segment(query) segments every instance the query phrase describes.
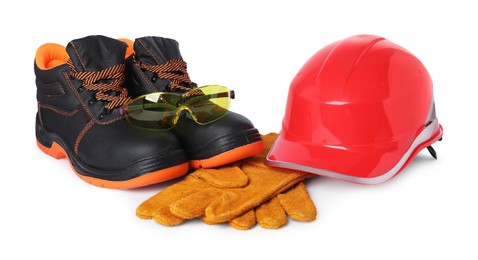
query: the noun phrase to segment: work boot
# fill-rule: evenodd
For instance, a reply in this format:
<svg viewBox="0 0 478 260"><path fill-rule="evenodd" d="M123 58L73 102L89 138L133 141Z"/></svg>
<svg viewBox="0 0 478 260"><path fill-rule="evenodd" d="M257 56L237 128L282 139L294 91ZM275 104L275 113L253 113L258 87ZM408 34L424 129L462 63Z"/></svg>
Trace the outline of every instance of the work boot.
<svg viewBox="0 0 478 260"><path fill-rule="evenodd" d="M182 115L177 124L171 130L178 138L187 155L191 168L211 168L240 160L263 151L263 143L258 131L248 119L241 115L233 112L229 112L222 118L207 125L200 125L190 118ZM198 86L190 80L186 69L186 65L181 56L178 42L172 39L157 37L145 37L134 40L134 56L126 61L127 86L132 98L154 92L165 92L184 93ZM130 45L131 41L123 40Z"/></svg>
<svg viewBox="0 0 478 260"><path fill-rule="evenodd" d="M117 40L102 36L90 36L72 41L65 47L50 43L42 45L37 52L35 62L38 108L36 119L36 137L39 148L46 153L58 159L67 157L75 173L86 182L97 186L111 188L133 188L163 181L185 174L188 170L187 158L174 134L167 132L156 132L140 129L130 125L120 113L118 108L130 100L127 89L123 87L125 64L125 56L131 55L131 49L127 52L127 44Z"/></svg>

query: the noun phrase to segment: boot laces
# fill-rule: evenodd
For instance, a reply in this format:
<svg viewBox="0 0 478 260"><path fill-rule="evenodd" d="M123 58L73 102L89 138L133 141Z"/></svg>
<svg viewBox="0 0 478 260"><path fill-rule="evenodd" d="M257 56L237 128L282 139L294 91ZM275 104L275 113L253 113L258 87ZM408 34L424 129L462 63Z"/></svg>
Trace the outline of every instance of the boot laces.
<svg viewBox="0 0 478 260"><path fill-rule="evenodd" d="M125 79L125 64L118 64L102 70L96 71L77 72L70 59L66 62L70 67L71 71L70 75L78 80L82 81L82 86L87 90L96 91L95 96L96 100L109 102L105 106L106 109L111 110L121 106L132 100L128 95L128 92L126 88L121 87ZM100 80L112 80L107 83L99 83Z"/></svg>
<svg viewBox="0 0 478 260"><path fill-rule="evenodd" d="M143 63L139 63L140 68L151 72L155 73L158 78L168 79L171 81L168 85L172 91L177 89L183 91L183 92L188 91L192 88L196 88L197 84L191 81L187 72L187 65L185 61L181 60L170 60L165 63L157 65L148 65Z"/></svg>

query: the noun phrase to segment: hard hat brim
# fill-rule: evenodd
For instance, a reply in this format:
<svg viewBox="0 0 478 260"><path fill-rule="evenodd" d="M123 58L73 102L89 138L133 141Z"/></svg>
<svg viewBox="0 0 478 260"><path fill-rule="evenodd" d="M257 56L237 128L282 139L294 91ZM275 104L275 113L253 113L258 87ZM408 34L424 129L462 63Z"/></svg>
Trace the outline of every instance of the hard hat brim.
<svg viewBox="0 0 478 260"><path fill-rule="evenodd" d="M275 142L266 158L266 165L273 167L277 167L302 171L345 181L363 184L377 184L382 183L392 178L400 172L416 155L421 150L429 146L441 138L443 134L443 129L436 118L421 131L405 153L399 160L389 166L388 170L372 176L363 171L367 168L372 168L383 158L382 150L376 153L360 153L356 151L350 151L344 148L323 146L313 146L292 141L286 138L282 132ZM349 172L338 172L334 169L334 165L341 164L342 167L344 163L348 163L347 168L349 168ZM381 153L382 156L376 156Z"/></svg>

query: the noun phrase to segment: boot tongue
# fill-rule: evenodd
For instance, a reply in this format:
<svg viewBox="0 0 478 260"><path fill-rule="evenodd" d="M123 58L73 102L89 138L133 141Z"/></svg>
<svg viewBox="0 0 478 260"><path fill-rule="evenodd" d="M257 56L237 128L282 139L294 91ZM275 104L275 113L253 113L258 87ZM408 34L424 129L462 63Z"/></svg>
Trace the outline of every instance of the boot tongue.
<svg viewBox="0 0 478 260"><path fill-rule="evenodd" d="M163 64L170 60L176 59L182 59L179 49L179 43L173 39L158 37L143 37L135 40L134 46L134 50L137 59L141 62L151 65Z"/></svg>
<svg viewBox="0 0 478 260"><path fill-rule="evenodd" d="M124 63L127 45L123 42L104 36L88 36L88 37L77 39L72 41L67 45L66 49L75 68L78 72L89 71L97 71L105 69L112 66Z"/></svg>

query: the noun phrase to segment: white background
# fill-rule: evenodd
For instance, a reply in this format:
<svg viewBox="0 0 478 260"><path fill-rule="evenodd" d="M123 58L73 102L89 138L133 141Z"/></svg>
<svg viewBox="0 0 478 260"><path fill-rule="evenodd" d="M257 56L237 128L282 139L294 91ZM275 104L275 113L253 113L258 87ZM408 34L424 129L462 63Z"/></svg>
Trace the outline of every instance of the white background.
<svg viewBox="0 0 478 260"><path fill-rule="evenodd" d="M0 20L2 60L0 66L2 97L0 104L1 177L0 200L0 259L205 259L438 259L478 259L477 164L477 79L478 69L477 10L470 1L296 1L278 1L153 1L146 3L139 1L33 1L27 3L9 2L13 7L3 5ZM174 38L178 40L192 80L200 84L214 83L226 85L237 91L232 110L250 118L262 133L280 130L289 83L306 60L324 45L361 32L380 35L410 50L424 63L433 78L438 117L445 130L443 141L435 145L439 158L436 162L424 151L396 178L384 184L373 186L363 186L317 177L306 183L319 212L318 219L311 223L290 222L281 230L266 230L257 226L251 231L238 231L226 225L209 226L195 220L176 227L167 227L135 217L135 207L174 181L135 190L113 190L98 188L84 182L72 172L66 160L56 160L42 153L35 145L34 120L36 109L36 92L33 62L36 49L48 41L67 45L70 40L94 34L132 38L150 35Z"/></svg>

